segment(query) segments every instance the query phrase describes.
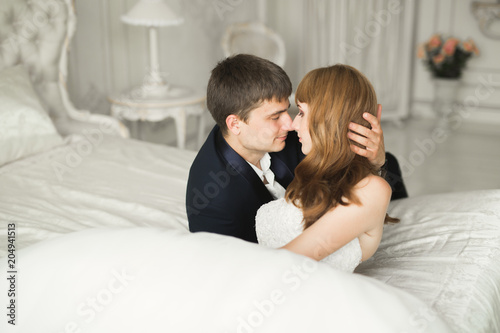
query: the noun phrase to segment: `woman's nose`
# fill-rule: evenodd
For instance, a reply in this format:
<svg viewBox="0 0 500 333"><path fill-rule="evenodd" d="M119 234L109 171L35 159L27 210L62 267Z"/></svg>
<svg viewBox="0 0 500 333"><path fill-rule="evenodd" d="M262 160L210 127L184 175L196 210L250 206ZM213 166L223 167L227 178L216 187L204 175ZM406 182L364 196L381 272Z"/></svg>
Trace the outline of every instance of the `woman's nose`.
<svg viewBox="0 0 500 333"><path fill-rule="evenodd" d="M300 124L300 118L297 116L296 115L291 125L291 129L297 131L299 130Z"/></svg>

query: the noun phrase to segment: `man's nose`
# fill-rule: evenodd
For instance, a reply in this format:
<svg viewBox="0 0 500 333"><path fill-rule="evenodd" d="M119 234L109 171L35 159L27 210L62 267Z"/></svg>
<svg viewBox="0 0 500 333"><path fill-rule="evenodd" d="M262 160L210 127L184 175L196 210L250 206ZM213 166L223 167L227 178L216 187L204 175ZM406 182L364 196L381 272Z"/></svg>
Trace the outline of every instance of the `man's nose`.
<svg viewBox="0 0 500 333"><path fill-rule="evenodd" d="M286 114L281 118L283 119L282 128L288 131L289 131L293 130L292 125L292 120L287 111Z"/></svg>

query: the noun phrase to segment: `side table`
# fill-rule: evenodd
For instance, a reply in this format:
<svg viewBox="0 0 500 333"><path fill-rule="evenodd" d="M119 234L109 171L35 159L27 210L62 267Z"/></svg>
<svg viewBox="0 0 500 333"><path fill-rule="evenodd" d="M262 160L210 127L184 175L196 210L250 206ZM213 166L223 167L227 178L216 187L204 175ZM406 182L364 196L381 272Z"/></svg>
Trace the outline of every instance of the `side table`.
<svg viewBox="0 0 500 333"><path fill-rule="evenodd" d="M176 128L177 144L178 148L184 149L186 137L186 120L188 115L194 115L198 117L198 133L197 140L198 146L201 146L205 138L204 135L205 124L204 115L206 108L205 104L206 96L204 92L181 86L174 85L170 85L160 94L150 94L142 88L136 89L120 95L107 97L111 104L111 115L121 120L127 120L133 122L134 129L133 136L139 139L142 139L141 131L139 122L149 121L150 122L159 122L169 118L173 118L175 122Z"/></svg>

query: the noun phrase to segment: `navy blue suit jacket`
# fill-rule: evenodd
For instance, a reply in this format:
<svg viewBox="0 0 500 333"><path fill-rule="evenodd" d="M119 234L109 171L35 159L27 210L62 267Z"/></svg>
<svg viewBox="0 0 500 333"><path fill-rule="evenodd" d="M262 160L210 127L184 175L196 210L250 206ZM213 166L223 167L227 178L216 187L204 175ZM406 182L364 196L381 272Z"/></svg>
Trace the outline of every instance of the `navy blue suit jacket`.
<svg viewBox="0 0 500 333"><path fill-rule="evenodd" d="M190 232L204 231L233 236L252 242L257 242L255 230L255 216L258 209L264 204L273 200L273 198L261 180L247 162L230 147L223 137L219 127L215 126L197 155L190 169L186 197L186 206ZM286 189L294 177L294 171L296 167L304 157L296 132L292 131L288 133L285 147L281 152L270 153L271 159L271 168L275 175L275 179ZM392 199L407 197L406 190L402 180L398 163L394 156L386 152L388 164L387 179L393 190Z"/></svg>
<svg viewBox="0 0 500 333"><path fill-rule="evenodd" d="M205 231L234 236L252 242L257 242L255 230L255 216L258 209L264 204L274 199L261 180L247 162L230 147L223 137L219 127L215 125L191 166L187 187L186 204L190 232ZM285 148L281 151L276 153L270 153L271 159L271 167L276 179L285 189L293 179L295 168L304 156L301 151L299 142L296 133L292 131L288 135Z"/></svg>

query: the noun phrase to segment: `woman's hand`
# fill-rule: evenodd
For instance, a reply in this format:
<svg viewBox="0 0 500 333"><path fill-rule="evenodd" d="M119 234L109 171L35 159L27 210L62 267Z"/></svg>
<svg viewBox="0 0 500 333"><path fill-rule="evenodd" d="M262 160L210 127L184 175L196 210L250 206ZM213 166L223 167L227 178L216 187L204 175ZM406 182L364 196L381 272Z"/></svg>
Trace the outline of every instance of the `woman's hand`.
<svg viewBox="0 0 500 333"><path fill-rule="evenodd" d="M349 127L352 132L348 133L349 138L361 145L366 147L366 149L351 144L351 150L357 154L366 157L378 170L385 162L385 151L383 133L380 123L382 107L379 103L377 111L377 117L376 117L369 113L365 112L363 115L364 119L371 123L372 129L366 127L352 122Z"/></svg>

